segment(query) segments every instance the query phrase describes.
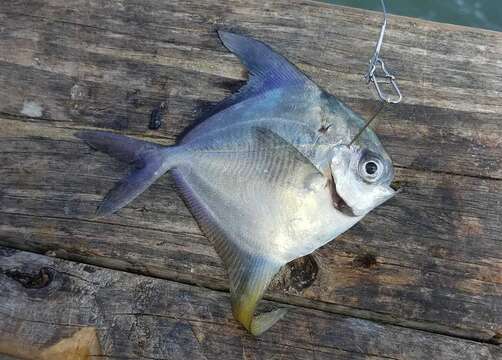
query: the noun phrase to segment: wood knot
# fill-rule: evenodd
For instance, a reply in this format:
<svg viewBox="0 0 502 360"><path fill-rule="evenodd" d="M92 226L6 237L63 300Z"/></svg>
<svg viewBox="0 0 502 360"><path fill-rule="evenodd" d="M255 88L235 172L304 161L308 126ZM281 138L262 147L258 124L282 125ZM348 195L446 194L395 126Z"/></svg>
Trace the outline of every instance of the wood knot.
<svg viewBox="0 0 502 360"><path fill-rule="evenodd" d="M23 287L30 289L39 289L43 288L47 286L52 282L53 276L48 268L43 267L39 270L38 274L34 274L26 273L15 270L8 270L4 271L5 275L23 285Z"/></svg>
<svg viewBox="0 0 502 360"><path fill-rule="evenodd" d="M358 267L369 268L370 268L376 265L377 263L376 255L371 253L365 253L367 254L358 255L353 261L354 266Z"/></svg>
<svg viewBox="0 0 502 360"><path fill-rule="evenodd" d="M307 255L288 263L281 271L273 282L272 287L279 287L288 291L293 290L299 292L311 286L316 279L319 271L319 266L312 255Z"/></svg>

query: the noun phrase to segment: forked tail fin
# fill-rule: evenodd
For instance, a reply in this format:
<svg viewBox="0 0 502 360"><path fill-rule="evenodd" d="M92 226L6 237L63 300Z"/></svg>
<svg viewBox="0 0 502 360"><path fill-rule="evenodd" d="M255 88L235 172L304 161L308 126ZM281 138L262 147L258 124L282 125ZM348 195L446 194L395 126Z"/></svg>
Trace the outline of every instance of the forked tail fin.
<svg viewBox="0 0 502 360"><path fill-rule="evenodd" d="M95 149L106 153L125 163L132 165L130 172L115 185L113 189L109 191L102 202L99 206L96 212L98 216L103 216L112 214L129 203L143 192L161 176L176 164L178 151L176 151L176 147L165 147L152 143L135 139L105 131L80 131L74 135L83 140L91 147Z"/></svg>

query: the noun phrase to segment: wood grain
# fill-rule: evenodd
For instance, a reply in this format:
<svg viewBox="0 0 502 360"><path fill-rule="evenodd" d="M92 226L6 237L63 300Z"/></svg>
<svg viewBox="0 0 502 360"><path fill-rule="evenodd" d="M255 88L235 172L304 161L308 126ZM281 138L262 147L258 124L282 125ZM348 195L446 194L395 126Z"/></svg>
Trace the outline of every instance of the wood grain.
<svg viewBox="0 0 502 360"><path fill-rule="evenodd" d="M29 253L0 248L0 352L14 356L22 354L29 359L42 359L37 354L58 347L71 347L76 341L82 350L89 347L81 345L91 342L90 359L110 358L115 359L316 359L419 359L427 358L496 360L502 356L502 350L498 346L473 342L425 332L292 306L286 319L259 338L252 337L233 319L227 310L229 299L226 293L212 291L178 283L91 266ZM60 358L70 360L85 358L77 354ZM47 279L40 283L40 273L47 274ZM268 307L278 305L267 302L261 306Z"/></svg>
<svg viewBox="0 0 502 360"><path fill-rule="evenodd" d="M296 277L287 269L276 281L268 297L285 302L377 319L437 331L486 340L496 339L502 328L502 248L500 244L500 204L502 200L502 183L494 180L430 173L398 168L397 178L403 181L404 192L375 211L351 231L312 255L313 266L298 264ZM52 252L58 256L99 265L138 272L218 289L228 289L225 269L210 244L203 236L166 175L130 205L111 217L99 219L94 218L95 208L104 195L126 170L122 165L105 155L95 152L73 137L73 124L1 119L8 131L0 136L0 143L5 152L0 155L0 160L5 166L0 172L2 185L1 202L0 242L9 246L42 252Z"/></svg>
<svg viewBox="0 0 502 360"><path fill-rule="evenodd" d="M162 0L116 2L104 7L101 1L4 1L0 6L0 18L3 28L0 45L4 50L0 55L0 74L2 82L0 112L21 116L26 101L38 100L44 118L54 120L72 120L77 123L147 134L148 117L153 107L166 100L168 122L160 134L173 138L195 119L194 110L222 98L241 85L246 76L237 60L225 50L215 35L216 28L229 28L252 35L267 42L289 58L324 88L340 97L362 114L369 116L376 108L373 95L361 80L379 30L381 14L305 1L217 1L170 1L168 5ZM502 37L499 33L392 16L382 52L387 63L398 76L405 98L402 104L385 112L380 120L379 132L397 165L411 168L498 178L502 178L499 115L502 109L500 104Z"/></svg>
<svg viewBox="0 0 502 360"><path fill-rule="evenodd" d="M219 100L241 86L247 75L235 57L224 50L214 31L222 27L236 30L266 41L297 64L310 77L366 116L377 107L372 95L361 80L379 30L380 14L306 1L132 1L103 2L95 0L14 0L0 2L0 164L0 243L15 248L41 252L101 266L145 274L221 290L228 289L222 264L175 192L166 176L128 207L108 219L94 219L94 209L108 189L126 171L119 163L92 151L71 136L79 128L106 128L170 145L210 102ZM380 116L377 131L398 167L396 176L406 190L398 197L375 211L354 229L311 256L287 266L266 297L281 302L495 343L502 339L502 250L501 237L502 151L500 113L502 34L498 33L392 16L382 54L397 75L405 97L401 105L386 109ZM148 130L150 112L163 101L168 105L164 123L159 131Z"/></svg>

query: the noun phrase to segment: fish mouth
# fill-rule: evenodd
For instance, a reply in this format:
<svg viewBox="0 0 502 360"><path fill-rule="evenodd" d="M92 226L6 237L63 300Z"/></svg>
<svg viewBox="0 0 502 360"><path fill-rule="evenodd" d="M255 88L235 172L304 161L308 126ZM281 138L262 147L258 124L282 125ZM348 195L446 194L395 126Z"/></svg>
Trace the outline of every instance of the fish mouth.
<svg viewBox="0 0 502 360"><path fill-rule="evenodd" d="M328 179L328 185L330 192L333 206L339 211L348 216L354 217L356 216L351 208L337 191L336 187L336 183L332 175L333 174L329 174Z"/></svg>

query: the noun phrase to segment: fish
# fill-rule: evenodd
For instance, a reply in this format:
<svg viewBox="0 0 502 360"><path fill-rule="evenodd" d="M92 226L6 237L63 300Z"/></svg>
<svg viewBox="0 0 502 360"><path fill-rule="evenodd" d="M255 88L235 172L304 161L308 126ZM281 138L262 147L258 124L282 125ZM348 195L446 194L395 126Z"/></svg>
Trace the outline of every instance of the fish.
<svg viewBox="0 0 502 360"><path fill-rule="evenodd" d="M74 134L90 146L132 166L132 170L111 189L97 208L97 216L108 216L130 203L161 176L170 172L183 199L202 231L211 242L227 270L233 316L253 335L259 336L286 315L286 309L281 308L255 315L257 305L275 274L288 262L311 253L351 228L373 209L393 197L396 193L390 185L394 175L392 161L375 133L369 128L364 129L365 121L342 102L318 86L298 68L263 42L247 36L220 30L218 34L224 46L239 58L248 71L248 82L236 92L220 102L174 145L167 147L105 131L84 130Z"/></svg>

